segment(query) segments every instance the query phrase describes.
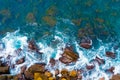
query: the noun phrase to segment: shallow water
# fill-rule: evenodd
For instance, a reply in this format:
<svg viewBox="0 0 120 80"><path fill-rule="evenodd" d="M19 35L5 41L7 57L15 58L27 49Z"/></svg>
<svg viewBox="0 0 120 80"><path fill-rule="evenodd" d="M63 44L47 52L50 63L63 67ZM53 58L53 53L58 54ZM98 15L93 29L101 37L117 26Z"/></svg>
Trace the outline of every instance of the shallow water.
<svg viewBox="0 0 120 80"><path fill-rule="evenodd" d="M120 5L120 0L66 0L24 0L0 0L0 35L1 43L4 44L3 51L1 51L0 56L3 56L2 60L6 62L8 61L7 58L8 55L11 55L12 57L10 60L10 65L15 64L15 61L20 58L24 56L25 56L26 60L25 63L18 65L17 64L14 71L11 67L11 74L15 74L19 73L20 69L21 66L25 65L29 66L28 67L34 63L38 62L44 62L48 64L49 60L51 57L57 59L58 59L60 55L62 52L61 48L65 48L66 44L72 45L73 46L75 51L79 54L80 58L76 63L72 65L72 64L67 66L68 69L79 69L84 68L86 64L87 64L93 59L97 56L101 57L101 58L105 59L105 64L100 66L96 66L95 70L91 71L89 71L83 74L83 80L86 80L90 78L92 80L98 80L98 78L104 76L106 80L108 80L109 76L111 76L111 74L105 72L105 69L107 69L113 66L115 67L114 74L120 73L120 58L119 53L120 55L120 47L119 49L120 40L119 42L120 35L119 31L120 27ZM27 41L31 39L34 39L38 45L41 50L44 54L42 57L42 61L41 61L40 56L33 52L29 52L27 46ZM80 47L79 43L82 38L86 36L90 38L91 38L93 43L92 48L87 50ZM114 52L117 56L115 59L111 59L105 56L105 51L110 51ZM17 55L13 52L19 48L23 49L23 51L21 55ZM64 68L65 65L61 63L54 67L60 69ZM48 66L45 67L49 69L52 71L53 69Z"/></svg>

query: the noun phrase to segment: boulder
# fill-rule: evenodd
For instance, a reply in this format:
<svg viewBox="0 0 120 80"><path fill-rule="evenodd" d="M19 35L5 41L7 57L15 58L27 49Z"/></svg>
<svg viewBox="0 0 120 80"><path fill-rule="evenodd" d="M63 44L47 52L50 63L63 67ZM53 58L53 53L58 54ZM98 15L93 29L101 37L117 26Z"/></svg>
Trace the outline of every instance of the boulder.
<svg viewBox="0 0 120 80"><path fill-rule="evenodd" d="M47 64L43 63L37 63L33 65L32 65L28 68L29 69L24 72L26 78L29 79L33 79L34 77L34 73L42 73L42 75L45 71L45 65Z"/></svg>
<svg viewBox="0 0 120 80"><path fill-rule="evenodd" d="M77 54L74 52L72 52L74 51L68 48L65 48L65 49L62 55L59 59L62 63L67 64L71 63L72 62L76 62L79 57L78 54Z"/></svg>

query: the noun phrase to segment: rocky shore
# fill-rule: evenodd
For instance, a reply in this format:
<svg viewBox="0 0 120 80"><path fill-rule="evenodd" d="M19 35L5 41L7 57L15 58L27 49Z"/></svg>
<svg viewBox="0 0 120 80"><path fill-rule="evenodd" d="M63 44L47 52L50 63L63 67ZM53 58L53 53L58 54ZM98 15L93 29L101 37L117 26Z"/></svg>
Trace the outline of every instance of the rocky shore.
<svg viewBox="0 0 120 80"><path fill-rule="evenodd" d="M9 65L9 63L0 61L0 80L83 80L82 77L83 77L83 73L86 71L90 71L95 70L93 69L97 66L96 65L92 63L98 63L99 66L105 64L105 60L104 59L97 56L96 57L96 58L91 61L90 64L86 64L86 67L83 69L73 69L69 70L66 68L60 69L62 70L57 69L53 69L55 70L51 72L51 71L46 68L47 64L43 62L44 63L35 63L30 66L31 67L25 66L25 65L21 67L20 71L21 72L16 75L11 75L10 72L10 68L14 68L15 65L17 65L21 64L25 62L25 57L23 57L17 60L15 64L13 66ZM62 52L61 57L59 57L58 61L62 63L63 64L64 64L68 65L72 63L76 63L77 61L80 57L78 54L78 53L75 52L73 47L71 46L66 46L65 50L64 48L63 50L63 54ZM38 47L36 43L32 40L30 41L28 41L28 46L29 50L36 52L36 54L40 54L41 55L43 54ZM86 49L90 49L92 47L92 43L90 39L88 38L83 38L80 43L80 47ZM104 70L107 72L113 74L112 78L109 80L120 80L120 75L118 74L114 75L114 71L115 67L109 67L111 68ZM106 57L113 59L117 58L116 57L115 53L111 52L112 51L108 51L105 53ZM51 58L49 62L49 65L50 63L51 67L53 67L55 66L57 62L56 59L52 58ZM23 50L21 49L17 49L15 52L18 54ZM98 80L106 80L104 79L106 78L102 77ZM10 56L6 57L9 58L10 58ZM3 48L2 46L1 50Z"/></svg>

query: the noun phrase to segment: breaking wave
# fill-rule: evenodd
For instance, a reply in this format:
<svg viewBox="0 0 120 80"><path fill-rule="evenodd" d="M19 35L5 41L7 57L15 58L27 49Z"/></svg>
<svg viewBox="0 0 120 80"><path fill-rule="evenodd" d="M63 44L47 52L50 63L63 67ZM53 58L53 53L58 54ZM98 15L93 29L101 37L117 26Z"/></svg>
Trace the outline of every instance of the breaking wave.
<svg viewBox="0 0 120 80"><path fill-rule="evenodd" d="M118 47L115 51L113 43L103 43L102 40L98 39L99 43L100 46L96 49L97 48L92 47L92 49L88 49L88 50L83 48L79 46L78 42L73 38L73 44L75 48L75 50L79 55L80 58L78 59L76 63L72 64L66 65L62 63L58 60L62 52L63 52L62 49L65 48L65 47L69 40L69 37L64 34L61 32L56 30L55 32L54 39L50 43L48 46L47 41L50 39L48 38L43 38L43 40L38 41L37 44L40 49L40 52L44 53L42 55L35 53L37 52L31 51L29 50L28 45L28 37L19 33L19 30L18 30L14 32L8 32L5 37L2 38L0 44L0 56L2 61L8 63L6 64L10 65L10 73L13 75L18 74L20 71L21 67L25 65L25 66L29 67L33 64L36 63L40 63L44 62L47 64L46 67L48 70L53 71L56 69L60 69L60 70L66 67L68 70L77 69L83 69L86 71L82 73L83 79L84 80L90 79L93 80L97 80L101 77L105 77L105 80L109 80L109 79L112 75L111 73L107 73L105 70L110 68L114 66L115 67L114 74L116 74L120 73L120 67L119 69L120 63L120 50ZM93 63L89 63L91 62L91 60L95 59L96 55L97 56L101 58L105 59L105 63L106 64L100 65L94 62ZM105 56L105 52L108 51L115 52L117 56L115 59L112 59ZM53 67L49 66L49 61L51 57L56 59L57 61L58 59L57 64ZM89 71L86 69L85 68L86 64L93 64L95 65L95 67L94 69ZM25 57L25 62L21 64L16 64L16 61L24 57ZM19 51L20 47L22 50L23 51Z"/></svg>

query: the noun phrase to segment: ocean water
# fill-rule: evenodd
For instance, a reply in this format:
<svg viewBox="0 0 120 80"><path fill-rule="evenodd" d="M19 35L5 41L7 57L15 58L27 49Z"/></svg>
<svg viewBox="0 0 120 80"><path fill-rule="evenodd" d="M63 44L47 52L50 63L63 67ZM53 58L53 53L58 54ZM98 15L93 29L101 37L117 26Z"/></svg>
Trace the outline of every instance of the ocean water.
<svg viewBox="0 0 120 80"><path fill-rule="evenodd" d="M101 77L105 77L105 80L109 80L109 78L113 75L109 73L106 73L105 70L110 68L114 66L115 67L114 74L116 74L120 73L120 32L120 5L120 0L65 0L0 0L0 54L1 60L6 63L7 61L10 66L16 63L14 62L22 57L25 57L25 61L23 64L15 65L15 66L14 70L11 66L10 70L10 71L12 75L18 74L20 71L20 67L24 65L30 66L35 63L39 63L44 62L47 64L46 68L52 71L57 68L61 69L65 67L70 70L73 69L80 69L84 68L87 64L89 64L91 60L98 56L104 59L105 59L105 64L100 66L96 65L95 69L92 71L86 71L86 72L82 74L83 78L83 80L97 80ZM62 52L62 48L65 48L66 44L72 45L73 46L75 51L79 54L80 57L76 63L74 64L67 65L67 66L62 63L58 62L58 64L53 68L49 67L49 62L50 58L55 58L56 60L59 59L60 55L63 51ZM42 57L34 52L30 52L27 46L28 46L28 42L27 41L32 39L35 40L40 49L43 53ZM85 49L79 46L80 40L84 37L89 37L92 41L92 48L90 49ZM115 53L117 58L113 59L109 58L105 56L105 51L110 51ZM16 55L15 50L19 49L20 47L22 50L21 54L17 54ZM11 58L6 58L11 55Z"/></svg>

